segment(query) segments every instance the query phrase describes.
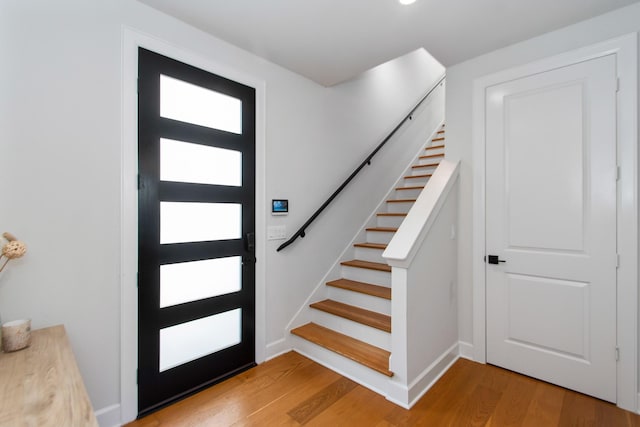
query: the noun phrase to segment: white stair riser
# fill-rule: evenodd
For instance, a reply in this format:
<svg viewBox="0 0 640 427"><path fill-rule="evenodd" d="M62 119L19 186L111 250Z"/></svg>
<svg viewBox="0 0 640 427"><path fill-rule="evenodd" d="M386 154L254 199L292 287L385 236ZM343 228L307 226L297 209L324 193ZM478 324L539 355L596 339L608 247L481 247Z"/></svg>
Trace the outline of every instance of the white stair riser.
<svg viewBox="0 0 640 427"><path fill-rule="evenodd" d="M328 298L340 302L384 314L391 315L391 301L386 299L339 288L328 286Z"/></svg>
<svg viewBox="0 0 640 427"><path fill-rule="evenodd" d="M366 238L367 242L388 244L395 233L393 232L382 232L366 231Z"/></svg>
<svg viewBox="0 0 640 427"><path fill-rule="evenodd" d="M365 325L325 312L314 309L312 311L312 321L317 324L377 347L390 351L391 341L391 334Z"/></svg>
<svg viewBox="0 0 640 427"><path fill-rule="evenodd" d="M445 157L441 156L437 156L439 157L435 157L421 158L419 159L417 164L420 165L425 165L434 163L438 163ZM429 155L432 153L425 153L425 155Z"/></svg>
<svg viewBox="0 0 640 427"><path fill-rule="evenodd" d="M426 176L427 177L423 177L409 178L410 179L404 178L403 181L403 186L406 187L421 186L425 186L428 181L430 177Z"/></svg>
<svg viewBox="0 0 640 427"><path fill-rule="evenodd" d="M342 266L342 277L351 280L359 281L361 282L378 284L384 286L391 286L391 273L389 272L346 266Z"/></svg>
<svg viewBox="0 0 640 427"><path fill-rule="evenodd" d="M387 394L390 378L336 353L315 344L300 337L293 335L292 338L293 349L328 368L333 370L383 395Z"/></svg>
<svg viewBox="0 0 640 427"><path fill-rule="evenodd" d="M414 202L399 202L395 203L387 203L387 212L392 213L408 213L411 207L413 206Z"/></svg>
<svg viewBox="0 0 640 427"><path fill-rule="evenodd" d="M437 166L428 166L430 167L412 168L411 173L412 176L428 174L433 174ZM430 164L432 163L427 163Z"/></svg>
<svg viewBox="0 0 640 427"><path fill-rule="evenodd" d="M385 263L386 261L382 257L383 250L379 249L367 248L355 247L355 258L361 260L374 262Z"/></svg>
<svg viewBox="0 0 640 427"><path fill-rule="evenodd" d="M419 195L423 189L419 189L397 190L395 192L395 198L398 199L416 199Z"/></svg>
<svg viewBox="0 0 640 427"><path fill-rule="evenodd" d="M391 227L398 228L402 222L405 218L405 216L377 216L377 223L378 227Z"/></svg>

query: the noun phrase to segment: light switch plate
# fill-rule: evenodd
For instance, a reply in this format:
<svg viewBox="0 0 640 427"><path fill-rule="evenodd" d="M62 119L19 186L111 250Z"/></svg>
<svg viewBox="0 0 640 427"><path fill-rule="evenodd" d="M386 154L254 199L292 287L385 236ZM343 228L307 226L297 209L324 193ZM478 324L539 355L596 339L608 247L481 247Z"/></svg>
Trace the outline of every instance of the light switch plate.
<svg viewBox="0 0 640 427"><path fill-rule="evenodd" d="M283 226L268 226L267 229L267 240L282 240L286 239L286 226L282 225Z"/></svg>

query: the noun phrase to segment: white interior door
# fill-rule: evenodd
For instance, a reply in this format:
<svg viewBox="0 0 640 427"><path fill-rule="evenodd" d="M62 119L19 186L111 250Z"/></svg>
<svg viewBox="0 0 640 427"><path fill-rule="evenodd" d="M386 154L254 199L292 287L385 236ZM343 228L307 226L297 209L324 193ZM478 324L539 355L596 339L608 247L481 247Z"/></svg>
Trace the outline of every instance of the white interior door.
<svg viewBox="0 0 640 427"><path fill-rule="evenodd" d="M616 72L615 57L610 55L510 81L488 88L486 94L486 252L506 262L486 264L487 362L609 401L616 401L616 96Z"/></svg>

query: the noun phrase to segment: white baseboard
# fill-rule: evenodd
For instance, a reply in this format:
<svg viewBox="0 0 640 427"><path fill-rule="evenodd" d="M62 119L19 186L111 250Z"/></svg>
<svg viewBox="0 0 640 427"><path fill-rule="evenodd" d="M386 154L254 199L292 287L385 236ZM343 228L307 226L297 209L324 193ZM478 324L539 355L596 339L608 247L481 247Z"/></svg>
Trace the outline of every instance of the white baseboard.
<svg viewBox="0 0 640 427"><path fill-rule="evenodd" d="M269 343L266 347L266 354L265 361L267 361L288 352L292 350L291 343L285 338Z"/></svg>
<svg viewBox="0 0 640 427"><path fill-rule="evenodd" d="M122 424L120 404L115 404L95 411L95 415L97 419L98 423L100 427L120 427Z"/></svg>
<svg viewBox="0 0 640 427"><path fill-rule="evenodd" d="M459 354L461 358L469 359L470 360L474 360L474 349L473 345L467 342L461 341L459 343Z"/></svg>
<svg viewBox="0 0 640 427"><path fill-rule="evenodd" d="M410 409L440 378L455 362L459 357L459 343L455 343L441 355L430 365L414 380L407 386L398 383L390 379L390 392L386 397L386 399L406 409Z"/></svg>
<svg viewBox="0 0 640 427"><path fill-rule="evenodd" d="M409 394L410 400L409 407L412 407L448 370L455 362L459 357L458 344L456 343L451 347L437 360L420 374L420 376L409 385Z"/></svg>

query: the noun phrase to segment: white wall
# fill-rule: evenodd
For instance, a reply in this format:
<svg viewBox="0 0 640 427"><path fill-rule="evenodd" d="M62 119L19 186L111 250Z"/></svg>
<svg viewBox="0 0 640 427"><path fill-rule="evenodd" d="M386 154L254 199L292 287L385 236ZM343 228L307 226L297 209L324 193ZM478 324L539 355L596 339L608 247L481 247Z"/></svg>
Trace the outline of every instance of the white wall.
<svg viewBox="0 0 640 427"><path fill-rule="evenodd" d="M424 242L418 251L408 272L408 299L407 303L408 313L408 378L410 383L420 378L428 367L445 354L458 340L457 334L456 265L456 243L451 234L456 225L458 198L458 183L455 182L429 230ZM453 181L457 180L454 174Z"/></svg>
<svg viewBox="0 0 640 427"><path fill-rule="evenodd" d="M0 231L9 230L28 243L29 253L0 276L0 314L4 320L31 317L35 328L64 323L95 409L117 409L120 402L120 319L121 141L122 31L123 25L266 83L266 174L260 178L266 185L266 198L289 198L291 212L288 217L266 218L268 224L286 225L290 234L308 217L444 70L427 54L416 52L366 73L361 78L327 89L131 0L1 1L0 8ZM279 254L274 251L280 242L267 242L266 271L266 343L278 342L283 337L285 325L360 226L406 163L396 164L393 148L382 151L379 158L308 232L307 237Z"/></svg>
<svg viewBox="0 0 640 427"><path fill-rule="evenodd" d="M459 291L459 332L460 340L467 343L473 343L472 274L472 198L472 173L472 98L473 82L476 78L512 67L592 44L640 30L640 2L600 16L490 53L448 68L447 73L447 98L446 105L447 127L447 158L453 161L462 160L459 215L459 242L458 253L459 265L458 269Z"/></svg>

